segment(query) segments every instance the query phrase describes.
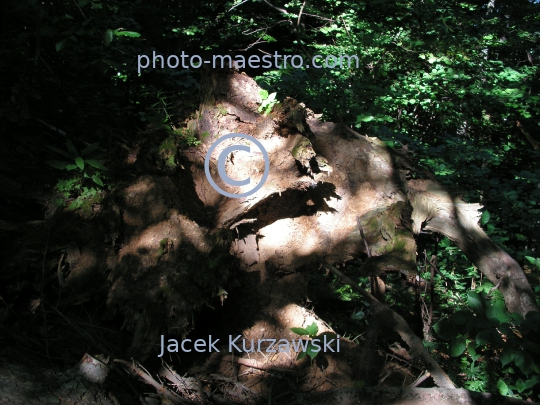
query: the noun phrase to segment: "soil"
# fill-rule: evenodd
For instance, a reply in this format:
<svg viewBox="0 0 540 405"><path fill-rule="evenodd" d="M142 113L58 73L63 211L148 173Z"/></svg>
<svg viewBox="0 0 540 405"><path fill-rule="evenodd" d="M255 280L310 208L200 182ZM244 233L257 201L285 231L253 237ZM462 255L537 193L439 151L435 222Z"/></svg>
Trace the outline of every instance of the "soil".
<svg viewBox="0 0 540 405"><path fill-rule="evenodd" d="M201 145L182 150L168 131L150 126L130 145L119 149L118 160L110 165L117 187L75 211L53 209L52 195L42 221L2 228L3 252L7 264L1 270L0 339L22 354L14 357L0 352L4 364L15 365L15 380L53 365L62 373L71 373L85 354L142 362L154 377L164 361L178 371L198 378L198 385L189 394L195 399L201 390L221 392L229 402L247 403L270 397L283 401L301 393L367 385L407 387L419 372L405 349L401 356L378 349L370 364L363 364L362 339L367 321L350 318L361 309L370 312L361 302L344 303L329 288L331 280L317 262L321 258L358 278L367 267L372 274L414 264L416 246L412 236L405 175L385 145L375 139L357 136L350 139L340 125L322 122L295 100L287 99L267 117L258 113L259 89L253 80L236 72L221 72L201 83L201 105L196 122ZM241 132L258 138L270 155L271 170L264 187L247 198L226 198L215 190L206 179L203 160L211 144L222 135ZM171 339L219 338L222 343L239 334L245 339L299 339L290 328L306 328L314 322L319 332L340 334L340 353L320 353L313 359L296 360L296 353L236 353L232 359L223 345L219 356L190 353L169 353L158 359L161 336ZM121 364L112 362L114 373L96 392L94 403L135 404L144 388L124 373ZM309 138L317 155L326 158L333 171L309 173L290 153L301 137ZM237 154L225 164L231 178L261 177L264 165L258 159ZM364 222L365 238L374 256L386 257L367 266L358 260L370 262L357 223ZM48 391L47 396L66 404L57 391ZM83 386L75 384L66 389L76 395ZM219 151L235 142L232 138L221 145ZM386 344L395 342L388 331ZM34 395L35 388L27 388L28 395ZM222 189L229 187L217 180Z"/></svg>

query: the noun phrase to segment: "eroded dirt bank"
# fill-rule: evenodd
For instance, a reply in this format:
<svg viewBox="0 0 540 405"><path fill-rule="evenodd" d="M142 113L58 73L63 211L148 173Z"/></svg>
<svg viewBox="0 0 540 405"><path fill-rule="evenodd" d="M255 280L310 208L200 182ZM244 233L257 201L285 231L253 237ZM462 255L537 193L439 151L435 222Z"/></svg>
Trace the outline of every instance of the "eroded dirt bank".
<svg viewBox="0 0 540 405"><path fill-rule="evenodd" d="M161 335L178 339L211 335L227 340L227 336L241 334L247 340L299 338L290 329L317 324L318 333L337 331L318 315L312 304L329 290L309 288L314 275L324 273L319 260L340 266L355 260L363 275L375 276L385 272L402 272L406 278L414 277L416 266L416 243L413 235L425 224L457 241L465 252L469 252L489 279L505 279L503 290L508 307L523 313L537 309L520 267L488 240L476 223L478 207L464 203L430 180L410 180L416 166L406 152L391 150L378 139L362 136L341 125L319 121L313 112L289 98L264 117L257 110L262 101L254 80L236 72L213 72L204 76L201 86L201 106L190 126L197 129L202 145L190 149L172 151L164 147L168 135L150 126L116 167L130 174L109 196L82 212L58 212L39 228L15 230L21 241L14 243L10 264L2 272L2 280L9 283L19 278L15 270L24 260L23 249L46 250L45 259L34 261L35 278L45 292L26 317L40 323L35 338L42 353L67 361L81 355L81 341L93 353L157 364ZM241 353L231 359L229 353L188 359L182 354L165 356L167 361L182 367L188 362L193 380L182 380L183 384L195 384L181 392L184 398L201 399L205 392L218 389L229 403L254 403L268 397L350 387L361 381L366 385L403 386L412 383L419 373L397 360L386 362L379 356L371 357L372 364L363 364L362 346L342 337L340 353L323 353L314 360L296 360L296 353ZM264 186L253 195L237 199L222 196L207 182L203 161L209 147L222 136L232 133L249 134L260 141L269 154L270 172ZM258 154L233 153L224 167L231 178L260 180L265 165ZM218 178L215 157L209 167L218 185L232 193L244 192L243 187L230 187ZM63 322L74 335L66 336L65 329L47 327L47 317ZM486 263L473 245L481 246L493 261ZM219 145L216 154L237 141L232 139ZM312 146L298 154L298 146L307 142ZM350 404L359 398L350 392ZM116 328L122 329L104 332L100 328ZM418 365L410 358L404 363Z"/></svg>

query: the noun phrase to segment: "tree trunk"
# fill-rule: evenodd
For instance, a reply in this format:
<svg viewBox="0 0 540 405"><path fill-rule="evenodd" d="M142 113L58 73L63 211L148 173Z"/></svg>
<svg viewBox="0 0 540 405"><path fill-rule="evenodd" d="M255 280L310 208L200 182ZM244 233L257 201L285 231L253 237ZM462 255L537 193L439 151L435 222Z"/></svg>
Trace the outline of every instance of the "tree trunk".
<svg viewBox="0 0 540 405"><path fill-rule="evenodd" d="M524 318L529 311L539 311L533 292L523 271L514 259L498 246L494 244L478 225L480 204L467 204L455 197L451 197L451 193L434 183L422 181L410 181L409 195L413 208L414 232L419 233L422 222L426 222L425 229L441 233L456 243L457 245L471 261L494 285L498 285L509 311L520 313Z"/></svg>

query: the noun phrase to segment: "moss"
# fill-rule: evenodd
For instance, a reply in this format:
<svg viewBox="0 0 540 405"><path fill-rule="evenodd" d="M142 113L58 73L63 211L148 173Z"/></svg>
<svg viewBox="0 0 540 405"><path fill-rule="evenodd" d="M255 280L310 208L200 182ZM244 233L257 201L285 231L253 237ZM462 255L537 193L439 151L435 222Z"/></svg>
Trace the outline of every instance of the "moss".
<svg viewBox="0 0 540 405"><path fill-rule="evenodd" d="M171 168L175 168L177 165L175 161L175 157L176 156L172 155L168 157L166 161L166 165Z"/></svg>
<svg viewBox="0 0 540 405"><path fill-rule="evenodd" d="M200 135L201 140L200 140L197 137L196 131L188 128L186 129L182 128L174 131L175 147L183 149L190 147L197 146L201 145L201 141L205 139L209 134L208 132L205 132Z"/></svg>
<svg viewBox="0 0 540 405"><path fill-rule="evenodd" d="M159 149L160 152L167 152L172 153L176 151L176 141L174 136L170 136L167 138L160 144Z"/></svg>
<svg viewBox="0 0 540 405"><path fill-rule="evenodd" d="M393 247L392 251L396 254L400 255L404 260L412 261L416 261L416 243L410 231L404 230L398 230L393 240Z"/></svg>
<svg viewBox="0 0 540 405"><path fill-rule="evenodd" d="M406 249L407 243L402 237L401 232L397 232L399 233L395 235L394 242L393 251L395 251L404 252Z"/></svg>
<svg viewBox="0 0 540 405"><path fill-rule="evenodd" d="M406 203L402 201L397 202L391 206L388 212L389 214L396 222L401 218L402 210L406 207Z"/></svg>
<svg viewBox="0 0 540 405"><path fill-rule="evenodd" d="M229 113L228 112L226 108L223 104L218 104L217 107L217 111L216 115L220 115L225 116Z"/></svg>
<svg viewBox="0 0 540 405"><path fill-rule="evenodd" d="M79 208L81 213L83 217L87 218L91 216L93 213L93 206L96 204L101 203L104 198L104 197L103 193L97 192L95 195L90 198L83 201Z"/></svg>
<svg viewBox="0 0 540 405"><path fill-rule="evenodd" d="M364 232L367 238L370 239L374 239L378 236L380 228L380 225L379 220L376 215L372 217L371 217L365 225L364 228Z"/></svg>
<svg viewBox="0 0 540 405"><path fill-rule="evenodd" d="M170 241L168 238L164 238L159 242L159 246L158 250L156 254L157 258L159 258L169 250L169 245Z"/></svg>

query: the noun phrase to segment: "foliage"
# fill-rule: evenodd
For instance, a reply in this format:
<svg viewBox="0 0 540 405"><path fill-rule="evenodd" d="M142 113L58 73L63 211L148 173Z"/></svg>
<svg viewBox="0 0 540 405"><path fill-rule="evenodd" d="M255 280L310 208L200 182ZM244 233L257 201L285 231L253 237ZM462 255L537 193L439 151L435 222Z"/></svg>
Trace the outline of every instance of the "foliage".
<svg viewBox="0 0 540 405"><path fill-rule="evenodd" d="M538 258L531 257L529 256L525 256L525 259L535 266L539 269L540 269L540 259Z"/></svg>
<svg viewBox="0 0 540 405"><path fill-rule="evenodd" d="M264 111L264 115L268 115L272 110L272 109L275 105L279 103L276 99L276 92L270 94L269 95L267 90L261 90L259 93L263 101L261 105L258 109L259 113L260 112Z"/></svg>
<svg viewBox="0 0 540 405"><path fill-rule="evenodd" d="M172 131L167 130L167 134L171 134L159 145L159 153L165 164L168 168L173 169L177 166L177 151L191 147L195 147L200 145L202 141L198 139L194 132L188 129L180 129ZM209 134L202 134L200 139L204 139Z"/></svg>
<svg viewBox="0 0 540 405"><path fill-rule="evenodd" d="M301 351L297 356L296 360L300 360L307 356L309 356L313 361L320 351L320 346L317 345L324 339L325 335L327 339L336 339L336 335L330 332L325 332L317 335L318 331L318 327L314 322L305 328L291 328L291 331L298 335L303 336L307 336L309 340L306 350ZM318 342L313 342L316 341L318 340Z"/></svg>
<svg viewBox="0 0 540 405"><path fill-rule="evenodd" d="M79 152L71 140L66 141L66 150L61 149L50 145L45 145L51 150L69 160L48 160L47 164L57 169L75 173L70 177L66 179L59 179L56 186L57 191L64 197L56 201L58 205L63 206L65 201L73 200L69 204L69 209L74 210L79 208L87 201L93 200L100 195L99 191L95 186L89 187L84 186L86 179L90 179L96 184L102 188L105 186L103 180L107 167L103 164L106 153L96 153L99 149L99 142L94 143L87 146Z"/></svg>
<svg viewBox="0 0 540 405"><path fill-rule="evenodd" d="M511 314L507 311L501 295L497 293L492 300L487 300L485 290L490 284L486 283L480 292L468 291L466 307L455 312L448 318L444 318L435 324L434 328L439 338L448 342L443 349L440 343L437 350L444 350L452 357L460 357L459 364L453 366L460 371L466 388L477 390L494 390L495 385L501 394L526 398L533 395L532 389L540 380L540 346L538 340L540 329L540 313L528 313L526 320L518 314Z"/></svg>
<svg viewBox="0 0 540 405"><path fill-rule="evenodd" d="M108 170L103 163L103 158L107 155L104 153L94 153L99 147L99 142L89 145L79 153L73 143L68 139L66 143L67 150L63 150L53 146L47 145L49 149L59 154L68 159L72 159L70 161L48 160L47 163L51 166L58 169L70 171L75 170L81 171L84 178L90 178L97 184L102 187L104 186L101 176L103 172ZM90 166L93 170L88 171L89 167Z"/></svg>

